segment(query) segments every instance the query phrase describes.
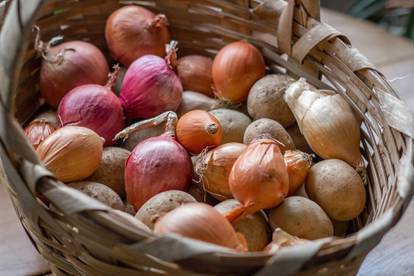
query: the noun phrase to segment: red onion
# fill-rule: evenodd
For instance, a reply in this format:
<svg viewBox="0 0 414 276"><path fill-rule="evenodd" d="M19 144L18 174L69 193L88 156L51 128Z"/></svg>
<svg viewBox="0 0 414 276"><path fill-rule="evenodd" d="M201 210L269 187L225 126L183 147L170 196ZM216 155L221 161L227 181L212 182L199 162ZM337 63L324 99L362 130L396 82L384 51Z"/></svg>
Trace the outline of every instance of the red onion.
<svg viewBox="0 0 414 276"><path fill-rule="evenodd" d="M67 92L78 86L86 84L97 84L104 85L106 81L109 70L105 57L99 49L93 45L89 43L81 41L71 41L52 47L41 42L38 34L36 41L36 50L42 54L43 58L40 75L40 88L42 96L49 105L56 108L61 100Z"/></svg>
<svg viewBox="0 0 414 276"><path fill-rule="evenodd" d="M112 13L108 20L107 19L105 34L108 47L112 56L122 64L128 66L138 58L145 55L151 54L156 55L161 57L165 56L165 45L169 40L169 35L167 27L168 22L164 15L155 15L150 11L144 8L130 5L119 9Z"/></svg>
<svg viewBox="0 0 414 276"><path fill-rule="evenodd" d="M129 68L124 78L121 89L120 97L125 113L127 120L142 119L148 118L156 116L165 111L175 111L180 104L183 89L179 79L170 66L165 60L157 56L151 55L146 55L135 61Z"/></svg>
<svg viewBox="0 0 414 276"><path fill-rule="evenodd" d="M33 146L36 149L43 140L44 140L51 134L55 131L55 127L48 121L45 119L35 119L24 129L26 136L29 141Z"/></svg>
<svg viewBox="0 0 414 276"><path fill-rule="evenodd" d="M139 143L134 149L126 162L125 173L125 188L128 202L138 209L149 199L158 193L169 190L179 190L186 191L192 178L192 164L191 159L188 153L177 141L174 136L174 130L170 130L157 137L151 137ZM125 137L131 132L130 128L135 128L133 131L141 129L136 125L141 126L149 123L153 126L155 121L158 125L164 121L159 119L168 116L167 129L175 129L176 115L172 112L168 112L160 115L154 119L144 121L131 126L116 136L116 138L122 137L121 133ZM170 117L171 113L175 115Z"/></svg>
<svg viewBox="0 0 414 276"><path fill-rule="evenodd" d="M97 133L97 134L105 139L105 146L112 145L114 135L124 127L124 119L121 104L119 100L110 88L114 80L112 78L106 86L92 84L79 86L68 93L62 100L58 109L58 116L62 126L70 125L88 127Z"/></svg>

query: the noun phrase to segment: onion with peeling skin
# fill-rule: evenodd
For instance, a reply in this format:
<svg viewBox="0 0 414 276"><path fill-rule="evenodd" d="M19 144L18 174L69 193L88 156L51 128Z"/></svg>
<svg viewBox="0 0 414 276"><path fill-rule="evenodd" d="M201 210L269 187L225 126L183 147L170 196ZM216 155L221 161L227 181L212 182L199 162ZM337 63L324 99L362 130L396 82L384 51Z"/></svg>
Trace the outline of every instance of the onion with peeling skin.
<svg viewBox="0 0 414 276"><path fill-rule="evenodd" d="M169 41L169 33L167 28L168 22L165 16L161 14L155 15L150 11L142 7L130 5L121 8L112 13L106 23L105 36L111 55L125 66L129 66L137 59L145 55L156 55L162 57L165 55L165 46Z"/></svg>
<svg viewBox="0 0 414 276"><path fill-rule="evenodd" d="M36 149L39 145L42 142L50 135L55 131L55 129L51 123L44 119L36 119L30 123L24 130L27 138L32 145Z"/></svg>

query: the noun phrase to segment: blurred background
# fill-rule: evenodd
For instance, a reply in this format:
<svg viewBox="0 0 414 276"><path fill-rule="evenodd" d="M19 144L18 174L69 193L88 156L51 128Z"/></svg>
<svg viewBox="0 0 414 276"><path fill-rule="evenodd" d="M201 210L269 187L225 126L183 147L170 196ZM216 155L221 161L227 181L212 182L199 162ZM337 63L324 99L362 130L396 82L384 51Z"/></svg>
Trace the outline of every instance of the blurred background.
<svg viewBox="0 0 414 276"><path fill-rule="evenodd" d="M349 0L345 1L331 0L322 0L321 2L324 7L348 14L352 16L370 21L376 23L395 35L406 37L414 41L414 0Z"/></svg>

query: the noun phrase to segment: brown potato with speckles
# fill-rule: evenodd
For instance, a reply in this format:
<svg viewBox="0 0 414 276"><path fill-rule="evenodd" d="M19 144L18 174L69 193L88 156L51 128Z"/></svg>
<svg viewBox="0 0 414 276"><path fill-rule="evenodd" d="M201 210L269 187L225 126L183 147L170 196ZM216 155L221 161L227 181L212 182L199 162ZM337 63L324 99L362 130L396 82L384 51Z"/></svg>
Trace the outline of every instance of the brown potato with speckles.
<svg viewBox="0 0 414 276"><path fill-rule="evenodd" d="M277 121L284 127L289 127L295 123L295 118L289 107L283 98L285 91L294 81L294 79L287 75L279 74L273 74L265 76L254 84L250 90L247 102L248 114L255 120L262 118L268 118Z"/></svg>
<svg viewBox="0 0 414 276"><path fill-rule="evenodd" d="M328 159L315 164L310 170L306 182L306 189L307 193L311 199L320 205L331 218L340 221L346 221L354 219L363 211L366 200L366 192L361 178L354 168L342 160L336 159Z"/></svg>
<svg viewBox="0 0 414 276"><path fill-rule="evenodd" d="M269 215L269 219L272 229L280 228L292 235L300 238L312 240L326 237L333 236L334 232L332 223L328 216L318 204L306 198L297 196L293 196L285 199L282 204L275 208L271 209Z"/></svg>
<svg viewBox="0 0 414 276"><path fill-rule="evenodd" d="M262 136L269 136L283 144L280 147L283 152L287 150L291 150L296 149L292 139L285 129L277 122L273 120L265 118L262 118L251 123L247 128L244 134L243 142L246 144L250 144L251 141Z"/></svg>
<svg viewBox="0 0 414 276"><path fill-rule="evenodd" d="M123 211L125 210L125 206L122 200L118 194L106 185L100 183L88 181L83 181L79 182L74 182L67 184L68 186L76 189L95 199L112 208L117 209Z"/></svg>
<svg viewBox="0 0 414 276"><path fill-rule="evenodd" d="M209 112L216 117L222 127L223 131L222 140L222 144L230 143L232 142L243 143L243 137L246 129L249 125L251 123L251 119L245 114L235 110L220 108L222 109L216 109Z"/></svg>
<svg viewBox="0 0 414 276"><path fill-rule="evenodd" d="M116 192L123 198L125 197L124 172L126 160L131 153L127 150L122 148L116 147L105 147L103 150L102 159L100 165L96 171L90 176L88 180L104 184L111 188Z"/></svg>
<svg viewBox="0 0 414 276"><path fill-rule="evenodd" d="M196 200L189 194L182 191L174 190L170 190L158 194L154 196L144 203L138 211L135 216L138 219L146 225L147 225L152 231L157 220L167 213L180 206L183 204L196 202Z"/></svg>
<svg viewBox="0 0 414 276"><path fill-rule="evenodd" d="M231 223L236 232L242 233L247 242L249 251L258 251L263 250L270 241L270 229L267 223L266 215L261 211L255 213L241 218ZM240 202L234 199L228 199L214 206L219 212L223 214L233 209L238 206L241 206Z"/></svg>

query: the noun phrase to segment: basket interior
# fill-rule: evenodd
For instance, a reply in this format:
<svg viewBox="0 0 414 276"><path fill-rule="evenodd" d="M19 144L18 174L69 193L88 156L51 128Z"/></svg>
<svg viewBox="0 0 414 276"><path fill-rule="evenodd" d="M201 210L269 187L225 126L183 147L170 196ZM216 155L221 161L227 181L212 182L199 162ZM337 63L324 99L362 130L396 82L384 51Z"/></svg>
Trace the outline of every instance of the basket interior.
<svg viewBox="0 0 414 276"><path fill-rule="evenodd" d="M353 232L372 221L398 201L398 194L395 187L396 175L396 166L406 146L405 138L397 131L392 129L384 123L378 101L372 91L373 86L389 91L389 86L378 74L367 69L357 73L352 72L335 54L336 49L350 49L345 41L338 39L329 40L313 49L302 64L290 58L277 48L277 20L271 17L267 18L264 14L256 14L255 9L262 1L235 0L229 1L207 0L194 1L188 0L173 1L167 0L143 1L80 0L48 0L44 5L35 24L41 28L42 40L47 41L56 35L63 35L66 40L85 40L101 48L108 58L109 64L114 64L107 51L104 36L105 22L109 15L123 4L136 4L141 5L157 13L164 13L169 20L171 37L179 42L179 55L198 54L213 56L222 47L230 42L242 39L248 40L259 48L264 55L269 72L287 73L296 78L302 75L319 88L330 88L341 94L351 105L362 120L362 138L361 147L367 167L367 204L363 213L353 222ZM25 54L25 62L21 72L15 104L15 115L22 125L28 122L44 105L39 92L39 72L41 61L34 49L34 32L28 37L29 45ZM294 27L294 41L305 32L304 27Z"/></svg>

